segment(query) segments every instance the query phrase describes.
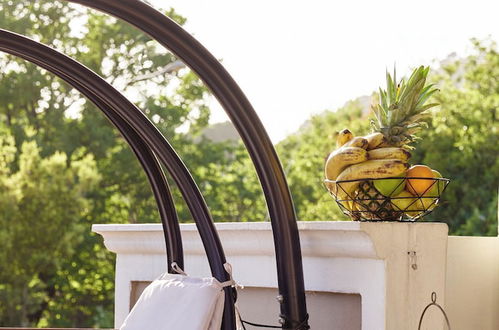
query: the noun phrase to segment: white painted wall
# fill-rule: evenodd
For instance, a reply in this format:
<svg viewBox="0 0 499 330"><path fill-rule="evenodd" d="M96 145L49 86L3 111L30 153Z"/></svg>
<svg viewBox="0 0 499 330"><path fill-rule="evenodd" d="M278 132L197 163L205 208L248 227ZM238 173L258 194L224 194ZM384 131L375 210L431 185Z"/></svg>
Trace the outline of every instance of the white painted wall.
<svg viewBox="0 0 499 330"><path fill-rule="evenodd" d="M416 329L421 312L430 299L431 292L436 291L441 304L445 303L445 275L447 248L447 228L446 224L426 223L370 223L348 222L300 222L299 226L304 268L305 285L308 292L311 321L315 329L322 330L331 329L331 319L343 320L342 330L359 330L359 316L362 330L388 330ZM241 304L245 304L244 310L252 319L258 315L263 323L277 324L277 315L269 306L267 315L258 311L262 301L269 305L274 304L274 310L278 309L278 303L270 298L277 286L273 240L269 223L216 223L217 227L228 261L233 265L235 280L250 289L241 295ZM104 237L106 247L117 254L116 275L115 323L118 328L129 310L131 285L133 281L151 281L165 270L164 242L160 224L143 225L94 225L93 230ZM202 245L194 225L181 225L184 246L186 269L191 276L209 276L209 271ZM443 329L443 322L439 315L430 314L425 323L427 329L438 330Z"/></svg>
<svg viewBox="0 0 499 330"><path fill-rule="evenodd" d="M447 274L446 301L446 308L453 330L499 330L499 237L466 237L450 236L448 243Z"/></svg>

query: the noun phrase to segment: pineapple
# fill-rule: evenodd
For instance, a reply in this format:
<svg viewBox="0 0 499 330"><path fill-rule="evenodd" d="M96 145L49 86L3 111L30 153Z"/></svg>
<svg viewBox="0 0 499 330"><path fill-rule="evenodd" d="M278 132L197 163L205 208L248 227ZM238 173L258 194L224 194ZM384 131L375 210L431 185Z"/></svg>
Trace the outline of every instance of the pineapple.
<svg viewBox="0 0 499 330"><path fill-rule="evenodd" d="M394 211L388 198L378 192L371 181L365 181L360 184L355 197L356 200L355 205L357 210L357 214L361 219L370 220L395 220L400 218L401 212Z"/></svg>
<svg viewBox="0 0 499 330"><path fill-rule="evenodd" d="M380 147L401 147L407 149L414 149L409 145L417 139L416 133L428 124L423 121L429 117L427 110L437 105L436 103L425 104L429 97L437 91L433 84L425 85L429 67L419 66L411 75L407 81L403 79L397 84L395 71L392 79L390 74L386 73L387 89L379 91L379 103L371 106L376 120L371 120L371 124L375 132L382 132L386 142ZM394 210L391 206L389 199L378 192L372 183L367 180L360 184L355 194L358 201L356 205L358 210L357 215L366 220L393 220L400 219L402 213Z"/></svg>
<svg viewBox="0 0 499 330"><path fill-rule="evenodd" d="M387 86L386 90L379 89L379 103L371 106L373 112L375 116L375 120L371 120L371 124L374 130L383 134L386 139L387 146L400 147L412 149L411 145L417 138L415 134L420 130L428 125L425 121L430 115L427 110L439 104L433 103L425 104L432 94L438 91L433 84L425 85L427 76L429 71L429 67L421 66L414 70L410 77L407 81L403 79L397 84L395 69L393 77L387 72L386 76Z"/></svg>

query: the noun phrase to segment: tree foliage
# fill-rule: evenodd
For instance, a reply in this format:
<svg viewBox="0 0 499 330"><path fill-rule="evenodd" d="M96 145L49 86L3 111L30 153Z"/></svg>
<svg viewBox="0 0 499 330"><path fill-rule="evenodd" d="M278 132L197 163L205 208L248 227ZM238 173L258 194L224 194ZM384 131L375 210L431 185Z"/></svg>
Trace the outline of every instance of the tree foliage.
<svg viewBox="0 0 499 330"><path fill-rule="evenodd" d="M335 112L328 111L312 117L307 123L303 125L297 133L288 137L277 146L283 164L295 205L298 219L303 220L347 220L332 198L327 192L323 184L324 174L324 163L330 152L336 148L336 132L346 127L357 134L368 131L369 127L368 114L365 110L368 98L364 97L349 102L342 108Z"/></svg>
<svg viewBox="0 0 499 330"><path fill-rule="evenodd" d="M460 235L497 235L497 216L499 177L499 127L498 123L499 109L499 56L495 42L479 42L474 40L475 53L467 58L455 61L443 66L442 71L433 77L438 81L440 91L435 100L441 104L439 112L435 113L429 127L422 133L415 160L438 170L452 181L445 193L444 205L436 209L432 217L448 223L452 233Z"/></svg>
<svg viewBox="0 0 499 330"><path fill-rule="evenodd" d="M2 268L0 275L0 313L3 324L15 324L19 321L24 327L40 317L40 306L45 306L57 291L49 289L50 283L66 260L77 254L76 248L83 239L85 227L81 222L67 220L85 216L89 211L87 195L101 180L93 157L89 154L69 160L65 153L57 152L43 159L40 154L40 149L35 141L26 141L22 144L16 165L14 139L4 132L1 148L3 159L0 170L0 183L2 194L0 205L2 212L0 219L2 242L0 257ZM67 280L61 277L62 282Z"/></svg>

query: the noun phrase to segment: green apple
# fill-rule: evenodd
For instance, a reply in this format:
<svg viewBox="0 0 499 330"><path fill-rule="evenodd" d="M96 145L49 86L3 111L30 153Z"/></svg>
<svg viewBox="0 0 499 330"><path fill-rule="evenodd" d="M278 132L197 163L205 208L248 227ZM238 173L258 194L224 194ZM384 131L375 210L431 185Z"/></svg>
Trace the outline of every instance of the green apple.
<svg viewBox="0 0 499 330"><path fill-rule="evenodd" d="M427 195L423 195L420 199L420 200L417 201L418 205L422 205L423 209L426 210L433 210L437 205L437 203L436 198L432 198L426 197ZM428 194L428 196L435 196L433 195L432 195Z"/></svg>
<svg viewBox="0 0 499 330"><path fill-rule="evenodd" d="M405 172L397 176L398 178L390 178L377 180L373 180L374 187L384 196L389 197L397 195L404 190L405 184L405 177L406 176Z"/></svg>
<svg viewBox="0 0 499 330"><path fill-rule="evenodd" d="M429 198L432 197L439 197L445 187L445 183L444 181L436 180L426 194L422 195L421 202L425 210L433 210L436 206L438 202L435 198ZM442 176L438 171L434 170L432 170L433 174L434 174L434 178L442 178Z"/></svg>
<svg viewBox="0 0 499 330"><path fill-rule="evenodd" d="M435 180L431 187L425 195L429 196L433 196L435 197L440 195L445 187L445 181ZM438 171L434 170L432 170L435 179L436 178L442 178L442 176Z"/></svg>
<svg viewBox="0 0 499 330"><path fill-rule="evenodd" d="M393 205L395 210L399 211L403 211L405 213L409 216L415 216L421 212L415 210L421 210L422 206L420 200L413 195L409 191L404 190L391 198L391 202Z"/></svg>

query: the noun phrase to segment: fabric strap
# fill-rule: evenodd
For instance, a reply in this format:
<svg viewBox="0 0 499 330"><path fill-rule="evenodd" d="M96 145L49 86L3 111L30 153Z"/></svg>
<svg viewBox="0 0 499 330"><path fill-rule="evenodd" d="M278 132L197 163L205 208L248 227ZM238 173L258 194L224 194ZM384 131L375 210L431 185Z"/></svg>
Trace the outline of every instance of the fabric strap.
<svg viewBox="0 0 499 330"><path fill-rule="evenodd" d="M221 287L223 288L237 285L232 276L232 268L231 264L225 262L224 267L224 268L229 275L229 280L222 282L220 282ZM172 262L171 266L174 271L178 274L186 276L189 276L180 267L176 262Z"/></svg>
<svg viewBox="0 0 499 330"><path fill-rule="evenodd" d="M188 276L178 265L176 262L172 262L171 266L174 271L178 274L186 276Z"/></svg>

